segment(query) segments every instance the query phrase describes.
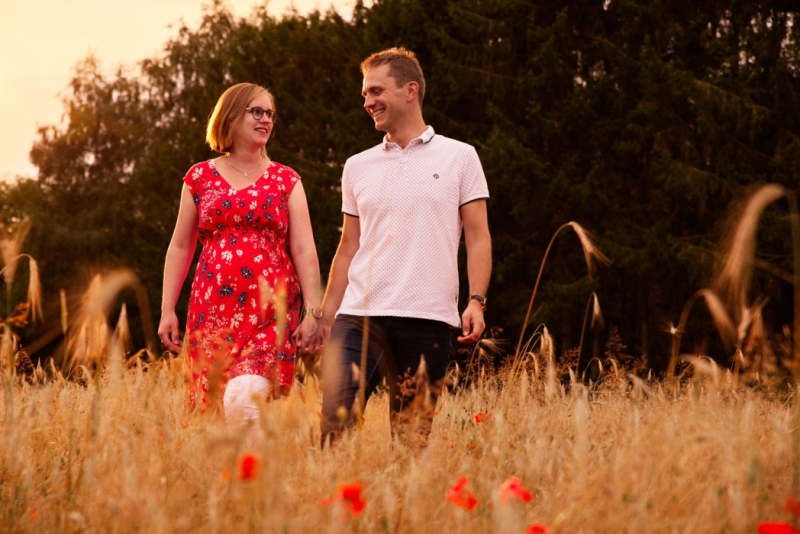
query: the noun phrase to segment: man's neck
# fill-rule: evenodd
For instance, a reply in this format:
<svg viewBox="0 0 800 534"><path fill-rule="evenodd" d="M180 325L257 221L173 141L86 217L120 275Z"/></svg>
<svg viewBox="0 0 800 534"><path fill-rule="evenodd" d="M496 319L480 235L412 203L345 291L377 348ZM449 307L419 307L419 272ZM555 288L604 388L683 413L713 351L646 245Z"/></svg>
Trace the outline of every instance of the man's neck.
<svg viewBox="0 0 800 534"><path fill-rule="evenodd" d="M410 142L412 140L420 136L426 131L427 127L421 115L393 132L387 132L387 140L405 149Z"/></svg>

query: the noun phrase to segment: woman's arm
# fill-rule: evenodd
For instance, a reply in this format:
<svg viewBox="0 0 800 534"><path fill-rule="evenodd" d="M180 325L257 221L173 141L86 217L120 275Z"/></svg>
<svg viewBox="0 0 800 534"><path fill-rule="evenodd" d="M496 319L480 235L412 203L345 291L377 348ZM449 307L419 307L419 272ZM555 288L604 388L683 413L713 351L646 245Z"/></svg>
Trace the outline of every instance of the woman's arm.
<svg viewBox="0 0 800 534"><path fill-rule="evenodd" d="M168 349L176 352L180 352L180 342L179 321L175 312L175 308L182 287L190 267L196 246L199 221L197 209L186 185L182 188L179 212L174 232L167 252L164 270L163 292L162 296L161 317L158 332L159 337Z"/></svg>
<svg viewBox="0 0 800 534"><path fill-rule="evenodd" d="M322 296L319 264L306 197L302 183L297 183L290 196L288 204L289 212L289 233L290 251L297 274L306 307L319 308ZM316 320L307 313L302 323L295 333L295 337L298 349L307 353L316 351L322 343L321 331L317 327Z"/></svg>

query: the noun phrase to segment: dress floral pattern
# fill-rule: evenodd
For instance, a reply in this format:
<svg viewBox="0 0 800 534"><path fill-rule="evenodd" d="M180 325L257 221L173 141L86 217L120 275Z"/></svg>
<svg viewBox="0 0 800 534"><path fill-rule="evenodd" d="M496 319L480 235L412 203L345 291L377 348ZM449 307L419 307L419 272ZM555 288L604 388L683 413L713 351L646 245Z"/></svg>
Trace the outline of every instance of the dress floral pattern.
<svg viewBox="0 0 800 534"><path fill-rule="evenodd" d="M240 190L232 188L216 169L214 159L193 166L184 178L199 213L198 239L203 246L191 290L187 323L188 354L192 377L190 404L207 403L210 387L222 391L226 381L237 376L251 374L266 377L283 395L288 394L294 375L295 345L292 335L298 324L301 306L300 290L295 268L288 253L288 199L300 177L290 168L271 161L265 172L251 185Z"/></svg>

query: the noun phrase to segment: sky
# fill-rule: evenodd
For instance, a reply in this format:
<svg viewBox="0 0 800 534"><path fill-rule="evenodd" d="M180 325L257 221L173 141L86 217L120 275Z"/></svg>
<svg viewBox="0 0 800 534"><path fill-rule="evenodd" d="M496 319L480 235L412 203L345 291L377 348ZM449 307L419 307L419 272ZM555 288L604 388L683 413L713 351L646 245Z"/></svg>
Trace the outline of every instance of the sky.
<svg viewBox="0 0 800 534"><path fill-rule="evenodd" d="M134 66L138 61L158 54L168 39L176 33L182 19L190 28L199 26L205 0L0 0L0 180L13 180L20 176L34 178L37 174L36 167L30 163L29 154L39 126L62 124L62 103L75 63L93 53L108 72L120 65ZM269 13L277 18L293 6L302 15L316 9L325 12L332 6L345 18L350 18L356 0L225 0L236 17L247 17L255 6L267 3Z"/></svg>

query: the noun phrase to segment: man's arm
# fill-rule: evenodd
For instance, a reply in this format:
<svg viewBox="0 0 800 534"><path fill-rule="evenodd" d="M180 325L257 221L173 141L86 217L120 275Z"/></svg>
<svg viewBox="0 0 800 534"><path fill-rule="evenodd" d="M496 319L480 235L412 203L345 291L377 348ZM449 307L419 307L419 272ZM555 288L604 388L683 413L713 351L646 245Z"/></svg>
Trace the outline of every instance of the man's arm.
<svg viewBox="0 0 800 534"><path fill-rule="evenodd" d="M336 314L341 304L349 280L348 275L351 262L360 245L360 223L358 217L344 214L342 237L332 263L327 285L321 308L323 315L321 321L326 342Z"/></svg>
<svg viewBox="0 0 800 534"><path fill-rule="evenodd" d="M485 296L490 280L492 263L491 252L491 238L488 227L487 204L485 198L467 203L460 208L460 212L463 224L467 257L467 267L469 283L469 295L477 294ZM462 316L462 330L463 336L457 337L460 343L476 343L485 329L482 305L478 301L470 299Z"/></svg>

